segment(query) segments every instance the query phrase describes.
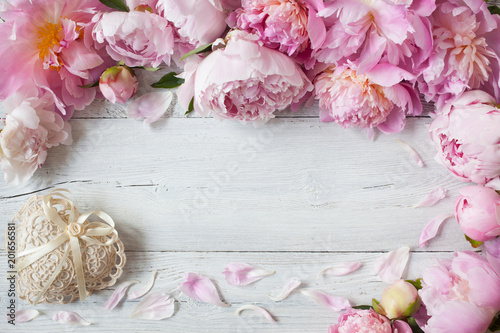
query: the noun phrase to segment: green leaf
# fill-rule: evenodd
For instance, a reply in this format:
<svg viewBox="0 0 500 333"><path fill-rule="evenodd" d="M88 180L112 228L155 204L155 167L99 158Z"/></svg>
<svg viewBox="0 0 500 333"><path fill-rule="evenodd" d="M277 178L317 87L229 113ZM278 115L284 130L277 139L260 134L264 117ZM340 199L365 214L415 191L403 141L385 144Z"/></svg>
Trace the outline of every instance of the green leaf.
<svg viewBox="0 0 500 333"><path fill-rule="evenodd" d="M364 310L368 310L372 308L371 306L367 305L360 305L358 306L354 306L351 308L355 309Z"/></svg>
<svg viewBox="0 0 500 333"><path fill-rule="evenodd" d="M492 322L489 328L490 331L495 332L500 331L500 312L498 312Z"/></svg>
<svg viewBox="0 0 500 333"><path fill-rule="evenodd" d="M190 113L194 110L194 97L193 97L190 102L188 107L188 111L186 111L185 115L189 114Z"/></svg>
<svg viewBox="0 0 500 333"><path fill-rule="evenodd" d="M91 88L99 86L99 80L91 84L86 85L82 85L80 86L79 84L79 87L84 88Z"/></svg>
<svg viewBox="0 0 500 333"><path fill-rule="evenodd" d="M209 43L209 44L204 45L197 48L189 52L188 52L181 57L180 60L181 61L192 55L206 52L210 51L213 43Z"/></svg>
<svg viewBox="0 0 500 333"><path fill-rule="evenodd" d="M378 313L385 316L386 314L386 313L382 306L379 305L379 301L377 301L374 297L372 300L372 308Z"/></svg>
<svg viewBox="0 0 500 333"><path fill-rule="evenodd" d="M100 2L108 7L113 8L111 9L116 9L120 11L129 12L129 10L128 8L122 0L99 0Z"/></svg>
<svg viewBox="0 0 500 333"><path fill-rule="evenodd" d="M424 332L418 325L416 321L413 317L409 317L408 319L407 317L407 322L411 328L413 333L424 333Z"/></svg>
<svg viewBox="0 0 500 333"><path fill-rule="evenodd" d="M465 234L465 239L471 244L473 248L477 248L482 245L482 242L478 241L472 239L466 235Z"/></svg>
<svg viewBox="0 0 500 333"><path fill-rule="evenodd" d="M404 280L407 282L411 284L418 290L422 289L422 278L420 278L416 280Z"/></svg>
<svg viewBox="0 0 500 333"><path fill-rule="evenodd" d="M162 77L159 81L151 85L154 88L164 88L169 89L177 87L184 83L185 79L176 77L177 73L173 72L170 72Z"/></svg>
<svg viewBox="0 0 500 333"><path fill-rule="evenodd" d="M500 15L500 7L493 5L492 6L488 6L488 8L491 14L495 14Z"/></svg>

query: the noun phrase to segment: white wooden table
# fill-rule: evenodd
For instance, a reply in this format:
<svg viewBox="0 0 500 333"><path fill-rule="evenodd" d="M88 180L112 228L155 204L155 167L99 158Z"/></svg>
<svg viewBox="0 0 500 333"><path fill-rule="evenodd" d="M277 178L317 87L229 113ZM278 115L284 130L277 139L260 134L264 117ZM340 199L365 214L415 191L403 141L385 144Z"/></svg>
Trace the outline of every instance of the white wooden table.
<svg viewBox="0 0 500 333"><path fill-rule="evenodd" d="M308 287L346 297L355 305L370 304L372 297L378 298L385 287L372 273L373 260L383 253L407 245L411 246L411 258L405 278L419 278L424 267L434 263L436 258L451 258L453 251L471 249L452 218L445 224L439 236L423 249L418 248L418 239L423 226L437 214L452 213L454 200L462 183L452 178L445 169L434 161L435 152L426 130L431 121L428 117L409 118L404 132L393 135L379 135L371 143L359 129L344 129L333 123L319 123L317 105L296 113L284 112L260 128L229 121L221 122L212 118L184 117L184 111L177 105L163 118L151 127L143 127L142 123L126 117L124 106L96 100L89 108L76 113L72 121L74 144L50 149L47 161L28 184L20 188L8 188L2 180L0 187L0 214L3 220L2 233L10 219L30 196L59 187L70 189L79 200L82 211L100 209L110 214L117 222L117 229L126 248L127 264L119 283L133 278L147 282L153 270L159 271L153 291L164 291L175 297L177 310L173 317L159 322L134 320L128 317L138 301L123 302L113 311L101 311L102 304L111 294L115 287L95 293L85 301L66 305L38 305L42 315L32 322L11 326L1 320L0 331L31 332L143 332L326 332L339 316L297 292L278 304L270 300L266 294L280 289L291 277L297 277ZM178 291L185 273L191 271L208 276L216 282L225 300L233 305L228 309L193 301ZM226 264L239 261L277 271L275 275L243 288L228 286L221 273ZM363 269L345 277L316 279L318 272L326 267L353 260L363 262ZM75 311L94 325L86 327L64 326L50 320L57 310ZM449 197L433 207L414 209L413 205L438 186L449 189ZM269 310L279 322L270 324L251 312L245 312L239 317L234 315L235 309L244 304L256 304ZM417 167L396 139L400 139L413 146L422 156L426 164L424 168ZM142 73L140 80L142 87L147 87L163 73ZM8 302L6 279L0 279L0 298L3 310ZM3 249L0 260L2 270L6 273L7 257ZM18 308L31 307L22 300L18 300Z"/></svg>

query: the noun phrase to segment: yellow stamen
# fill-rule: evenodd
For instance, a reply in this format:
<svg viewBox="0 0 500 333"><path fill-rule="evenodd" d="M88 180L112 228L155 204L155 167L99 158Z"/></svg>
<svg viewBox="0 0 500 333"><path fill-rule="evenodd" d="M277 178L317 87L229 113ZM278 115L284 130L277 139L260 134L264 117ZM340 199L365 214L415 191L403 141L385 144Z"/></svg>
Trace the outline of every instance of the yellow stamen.
<svg viewBox="0 0 500 333"><path fill-rule="evenodd" d="M47 22L44 26L40 27L37 33L37 48L39 51L39 55L40 59L44 59L47 57L54 47L60 45L60 33L62 29L61 22L53 23Z"/></svg>

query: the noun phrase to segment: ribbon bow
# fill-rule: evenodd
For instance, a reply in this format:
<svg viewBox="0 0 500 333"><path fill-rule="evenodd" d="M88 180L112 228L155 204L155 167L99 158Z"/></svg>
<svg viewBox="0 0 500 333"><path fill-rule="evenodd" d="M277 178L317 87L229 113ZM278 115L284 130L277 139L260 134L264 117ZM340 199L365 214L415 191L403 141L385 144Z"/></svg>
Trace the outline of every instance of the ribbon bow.
<svg viewBox="0 0 500 333"><path fill-rule="evenodd" d="M110 238L104 243L91 237L118 235L114 228L115 224L112 218L107 214L101 211L93 211L80 215L78 210L70 199L60 192L72 192L62 189L56 189L42 197L43 211L48 220L55 224L64 231L60 235L49 242L39 247L23 251L17 255L19 260L16 266L17 272L32 264L44 256L53 251L65 243L69 241L69 245L66 249L62 259L42 290L39 295L35 298L34 302L35 306L60 273L64 263L71 252L73 261L80 300L85 300L87 296L86 286L80 244L80 240L89 244L93 244L103 246L111 245L115 242L116 237ZM69 209L68 221L66 223L61 217L53 205L52 198L58 197L68 205ZM101 218L105 223L97 222L85 223L90 215L95 215Z"/></svg>

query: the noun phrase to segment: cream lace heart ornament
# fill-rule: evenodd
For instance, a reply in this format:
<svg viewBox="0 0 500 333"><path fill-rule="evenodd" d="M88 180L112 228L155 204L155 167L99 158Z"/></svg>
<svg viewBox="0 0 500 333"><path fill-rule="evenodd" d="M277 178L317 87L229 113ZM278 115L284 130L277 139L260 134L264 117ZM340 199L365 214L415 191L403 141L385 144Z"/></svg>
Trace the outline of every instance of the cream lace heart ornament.
<svg viewBox="0 0 500 333"><path fill-rule="evenodd" d="M110 216L101 211L96 211L80 214L76 206L63 192L70 192L63 189L55 189L46 195L31 197L23 206L14 218L18 223L16 227L17 237L16 262L17 276L16 280L19 297L34 304L43 302L54 303L68 303L74 301L78 296L82 301L95 290L99 290L113 285L122 273L126 259L123 246L114 227L114 222ZM96 222L89 222L90 216L97 216L102 221Z"/></svg>

